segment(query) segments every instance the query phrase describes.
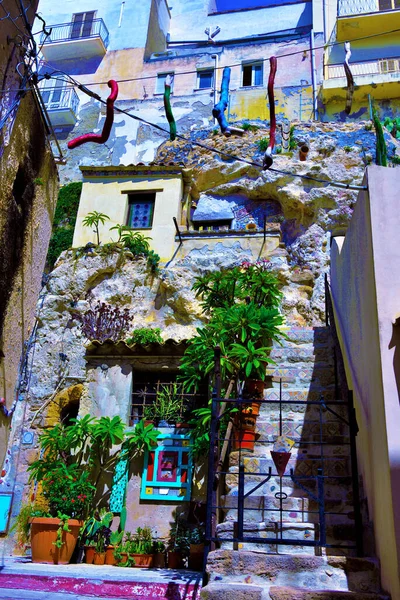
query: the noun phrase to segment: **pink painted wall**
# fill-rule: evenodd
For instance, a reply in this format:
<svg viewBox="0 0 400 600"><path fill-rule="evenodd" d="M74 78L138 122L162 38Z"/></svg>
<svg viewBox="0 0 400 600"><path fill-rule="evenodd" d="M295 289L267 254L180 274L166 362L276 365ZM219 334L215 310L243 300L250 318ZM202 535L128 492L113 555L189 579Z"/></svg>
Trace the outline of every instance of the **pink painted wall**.
<svg viewBox="0 0 400 600"><path fill-rule="evenodd" d="M359 462L368 501L369 515L374 528L377 555L381 560L382 584L395 600L400 599L400 393L400 326L392 326L400 311L400 217L398 201L398 184L399 170L373 166L367 169L368 192L360 193L351 223L345 237L333 239L331 254L331 284L338 331L344 356L349 387L353 389L360 431L357 440Z"/></svg>

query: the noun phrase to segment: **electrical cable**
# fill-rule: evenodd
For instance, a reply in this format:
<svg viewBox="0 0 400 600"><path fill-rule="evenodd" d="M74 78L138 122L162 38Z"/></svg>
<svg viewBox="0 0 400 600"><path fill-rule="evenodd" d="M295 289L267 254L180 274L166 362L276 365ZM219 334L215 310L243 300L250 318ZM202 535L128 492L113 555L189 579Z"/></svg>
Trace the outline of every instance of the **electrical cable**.
<svg viewBox="0 0 400 600"><path fill-rule="evenodd" d="M400 28L392 30L373 34L353 39L352 42L387 35L400 32ZM154 75L150 75L139 77L116 80L118 84L138 81L142 81L154 79L158 77L157 73ZM300 54L304 55L304 49L289 53L275 56L278 60ZM343 45L344 42L332 42L320 46L316 46L315 50L325 49L326 48L337 45ZM233 63L235 64L215 67L211 67L215 70L222 70L226 67L234 68L235 67L241 67L243 63ZM195 70L184 71L178 72L174 72L174 77L182 75L195 74L199 71ZM85 83L86 86L107 85L107 81L103 81L99 82L93 82ZM270 57L264 58L257 59L257 62L266 62L270 60ZM47 61L41 61L42 63L52 67L51 63ZM279 47L287 46L290 44L284 44ZM1 94L3 90L0 90ZM306 50L308 53L309 49Z"/></svg>
<svg viewBox="0 0 400 600"><path fill-rule="evenodd" d="M367 36L362 36L358 38L354 38L351 42L378 37L400 32L400 28L388 31L375 33ZM116 80L117 84L156 79L158 76L157 72L155 75L150 75L139 77ZM305 49L279 55L278 54L277 59L289 57L309 51L309 49L303 50ZM320 46L316 46L315 50L325 49L337 45L343 45L343 42L331 42ZM195 74L197 73L197 69L195 70L184 71L178 72L174 72L174 77L182 75ZM107 85L108 81L101 81L97 82L89 82L84 85L88 86ZM231 68L237 67L241 67L243 63L236 63L229 65L225 65ZM41 60L41 64L54 68L47 60ZM264 62L269 61L269 57L267 58L262 58L256 60L259 62ZM0 94L7 93L11 91L18 91L16 90L9 90L1 89ZM215 70L220 70L226 67L224 66L215 67L211 67ZM282 44L281 48L292 44ZM56 87L55 86L54 90L61 89ZM310 85L307 87L311 87L311 83Z"/></svg>

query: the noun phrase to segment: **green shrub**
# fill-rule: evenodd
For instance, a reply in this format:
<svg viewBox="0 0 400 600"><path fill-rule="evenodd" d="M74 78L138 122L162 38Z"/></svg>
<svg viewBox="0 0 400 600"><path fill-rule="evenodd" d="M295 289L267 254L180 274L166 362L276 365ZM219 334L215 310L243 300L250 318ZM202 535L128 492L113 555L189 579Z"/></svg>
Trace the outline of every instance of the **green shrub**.
<svg viewBox="0 0 400 600"><path fill-rule="evenodd" d="M48 253L46 263L47 268L51 270L62 251L69 249L72 245L72 242L79 204L82 187L82 182L73 182L60 188L53 222L53 232L50 240Z"/></svg>
<svg viewBox="0 0 400 600"><path fill-rule="evenodd" d="M132 332L131 337L127 338L126 342L128 345L139 344L144 345L153 343L157 343L162 344L163 340L161 336L161 328L138 328Z"/></svg>
<svg viewBox="0 0 400 600"><path fill-rule="evenodd" d="M265 137L264 137L259 140L258 140L257 144L259 151L264 152L266 151L269 145L269 138Z"/></svg>

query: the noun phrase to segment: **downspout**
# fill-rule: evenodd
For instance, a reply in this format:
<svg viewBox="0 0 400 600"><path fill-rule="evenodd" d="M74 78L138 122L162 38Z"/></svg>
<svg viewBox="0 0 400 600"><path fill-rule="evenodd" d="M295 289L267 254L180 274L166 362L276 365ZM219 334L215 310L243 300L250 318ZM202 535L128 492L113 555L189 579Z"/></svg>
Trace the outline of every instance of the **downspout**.
<svg viewBox="0 0 400 600"><path fill-rule="evenodd" d="M214 83L213 90L214 100L213 105L215 106L217 103L217 84L218 64L218 54L214 54L210 56L213 58L215 62L214 71ZM218 124L216 117L214 117L214 125Z"/></svg>
<svg viewBox="0 0 400 600"><path fill-rule="evenodd" d="M318 110L317 85L317 77L315 55L315 50L314 31L312 28L310 31L310 43L311 63L312 77L313 99L313 112L315 121L319 119Z"/></svg>

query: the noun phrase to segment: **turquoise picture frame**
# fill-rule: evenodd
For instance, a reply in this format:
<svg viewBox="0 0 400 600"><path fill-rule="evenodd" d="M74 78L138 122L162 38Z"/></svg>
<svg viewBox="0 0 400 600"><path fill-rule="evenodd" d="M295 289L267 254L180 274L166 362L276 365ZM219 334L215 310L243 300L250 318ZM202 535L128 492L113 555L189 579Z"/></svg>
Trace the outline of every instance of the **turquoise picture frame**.
<svg viewBox="0 0 400 600"><path fill-rule="evenodd" d="M192 474L193 467L192 462L190 439L190 434L159 434L157 441L157 446L150 452L146 450L144 458L144 468L141 485L140 499L149 501L154 500L168 502L174 502L189 501L191 496ZM173 469L174 471L169 478L164 480L159 477L163 457L175 455L175 459ZM154 459L151 465L150 456L151 452Z"/></svg>
<svg viewBox="0 0 400 600"><path fill-rule="evenodd" d="M0 533L7 533L11 511L12 502L13 498L13 492L0 492Z"/></svg>

